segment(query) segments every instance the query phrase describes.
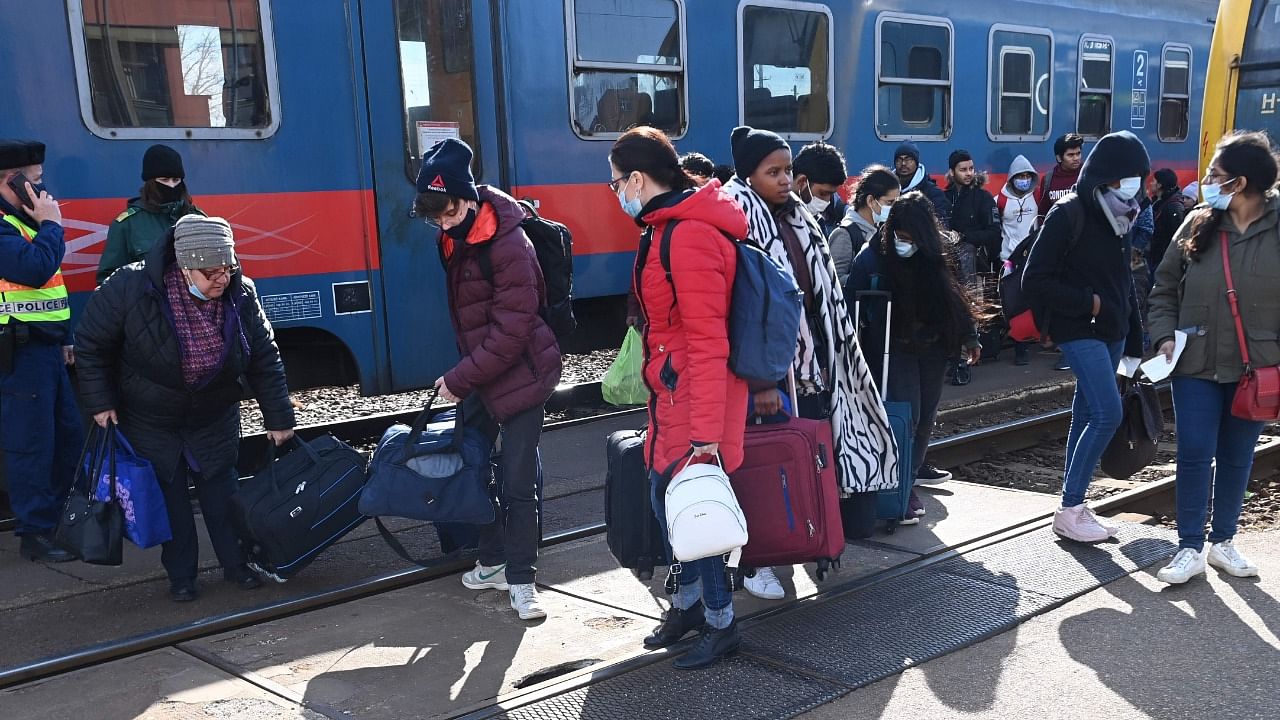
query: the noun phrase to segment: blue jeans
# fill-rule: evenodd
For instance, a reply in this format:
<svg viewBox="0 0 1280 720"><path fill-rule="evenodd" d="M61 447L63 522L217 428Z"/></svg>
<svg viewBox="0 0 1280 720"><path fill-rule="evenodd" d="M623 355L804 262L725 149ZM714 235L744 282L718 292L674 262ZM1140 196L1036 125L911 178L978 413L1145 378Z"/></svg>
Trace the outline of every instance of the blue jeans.
<svg viewBox="0 0 1280 720"><path fill-rule="evenodd" d="M1116 369L1123 351L1124 341L1108 342L1091 339L1062 342L1059 346L1077 381L1072 406L1072 418L1066 449L1066 457L1062 506L1069 507L1082 504L1093 474L1103 453L1121 422L1123 413L1121 399L1116 380Z"/></svg>
<svg viewBox="0 0 1280 720"><path fill-rule="evenodd" d="M1231 539L1235 536L1252 465L1254 448L1265 423L1238 419L1230 413L1236 384L1174 376L1172 384L1178 442L1176 486L1176 508L1180 547L1200 550L1204 547L1206 515L1212 495L1212 530L1207 541L1214 543Z"/></svg>
<svg viewBox="0 0 1280 720"><path fill-rule="evenodd" d="M700 598L703 602L705 618L709 626L721 630L733 622L734 615L732 601L732 588L729 587L725 563L719 555L693 561L680 563L672 567L679 567L678 590L673 599L673 604L677 609L684 610L693 606ZM661 526L666 529L665 498L659 496L659 488L665 489L665 483L660 473L650 471L651 504ZM664 531L667 558L674 557Z"/></svg>

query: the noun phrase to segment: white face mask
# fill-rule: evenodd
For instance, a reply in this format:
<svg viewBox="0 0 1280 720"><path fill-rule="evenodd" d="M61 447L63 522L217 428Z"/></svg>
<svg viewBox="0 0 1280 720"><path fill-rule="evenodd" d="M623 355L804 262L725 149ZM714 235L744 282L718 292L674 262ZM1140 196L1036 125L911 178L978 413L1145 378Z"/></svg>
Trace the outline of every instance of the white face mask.
<svg viewBox="0 0 1280 720"><path fill-rule="evenodd" d="M1213 209L1223 211L1227 210L1233 197L1236 193L1222 193L1221 189L1223 185L1234 182L1234 178L1223 183L1213 184L1204 184L1200 186L1201 193L1205 202Z"/></svg>
<svg viewBox="0 0 1280 720"><path fill-rule="evenodd" d="M879 210L873 213L873 219L875 223L882 224L887 221L889 215L891 210L891 205L888 205L881 203L877 200L877 204L880 206Z"/></svg>
<svg viewBox="0 0 1280 720"><path fill-rule="evenodd" d="M1142 177L1128 177L1120 180L1120 188L1112 188L1112 192L1122 199L1127 201L1133 199L1142 188Z"/></svg>
<svg viewBox="0 0 1280 720"><path fill-rule="evenodd" d="M825 211L830 206L831 201L821 199L815 196L807 203L807 206L812 213L816 215Z"/></svg>
<svg viewBox="0 0 1280 720"><path fill-rule="evenodd" d="M915 254L917 250L917 246L913 243L900 240L895 237L894 244L896 253L903 258L909 258Z"/></svg>

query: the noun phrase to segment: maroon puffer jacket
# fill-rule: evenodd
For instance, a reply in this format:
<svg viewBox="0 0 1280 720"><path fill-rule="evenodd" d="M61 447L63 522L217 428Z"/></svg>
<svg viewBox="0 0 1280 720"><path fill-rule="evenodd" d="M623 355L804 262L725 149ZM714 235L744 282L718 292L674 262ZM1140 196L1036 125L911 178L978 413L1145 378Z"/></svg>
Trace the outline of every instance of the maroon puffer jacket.
<svg viewBox="0 0 1280 720"><path fill-rule="evenodd" d="M478 391L489 413L500 422L547 401L561 376L561 356L554 334L538 313L545 302L545 286L533 247L520 226L525 213L514 199L497 189L479 185L480 206L473 226L464 243L455 243L447 234L440 237L442 255L445 261L450 311L461 359L444 377L449 390L463 399ZM484 274L478 258L486 244L493 275L492 283Z"/></svg>

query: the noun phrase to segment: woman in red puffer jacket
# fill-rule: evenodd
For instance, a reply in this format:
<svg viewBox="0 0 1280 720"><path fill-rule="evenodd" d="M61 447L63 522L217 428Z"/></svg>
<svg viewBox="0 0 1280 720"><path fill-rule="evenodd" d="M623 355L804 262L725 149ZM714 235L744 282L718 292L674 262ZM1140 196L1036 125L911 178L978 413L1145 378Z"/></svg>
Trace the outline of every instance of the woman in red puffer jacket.
<svg viewBox="0 0 1280 720"><path fill-rule="evenodd" d="M736 249L725 236L744 238L748 225L743 210L712 181L694 191L694 181L681 169L675 149L662 131L640 126L617 139L610 153L611 183L623 210L644 229L636 262L635 287L646 322L643 378L650 391L646 460L649 465L653 508L665 527L664 501L658 496L675 464L692 453L694 457L719 453L725 472L733 472L742 462L748 386L728 369L729 345L727 327L736 263ZM663 647L675 643L691 630L702 628L700 642L674 665L682 669L701 668L734 651L740 644L724 562L718 556L682 564L677 591L661 625L644 641L647 648ZM670 279L660 260L661 237L669 222L680 221L670 240Z"/></svg>

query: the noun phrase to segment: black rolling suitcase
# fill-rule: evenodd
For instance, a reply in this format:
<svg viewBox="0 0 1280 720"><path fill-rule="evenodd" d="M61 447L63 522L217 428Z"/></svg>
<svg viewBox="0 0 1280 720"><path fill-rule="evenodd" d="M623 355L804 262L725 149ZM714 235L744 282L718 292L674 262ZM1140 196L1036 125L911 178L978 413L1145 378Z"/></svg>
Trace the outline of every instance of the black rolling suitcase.
<svg viewBox="0 0 1280 720"><path fill-rule="evenodd" d="M648 581L652 577L654 567L667 564L663 531L652 509L648 472L644 459L645 434L643 430L637 431L626 430L612 433L607 439L607 461L605 518L607 529L606 535L608 547L621 566L632 570L639 579Z"/></svg>
<svg viewBox="0 0 1280 720"><path fill-rule="evenodd" d="M284 582L307 566L318 554L363 522L367 518L358 511L359 498L367 479L365 458L347 444L328 434L306 442L294 440L294 450L274 460L274 448L269 446L268 466L252 478L247 479L233 498L233 513L240 530L250 567L279 582Z"/></svg>

